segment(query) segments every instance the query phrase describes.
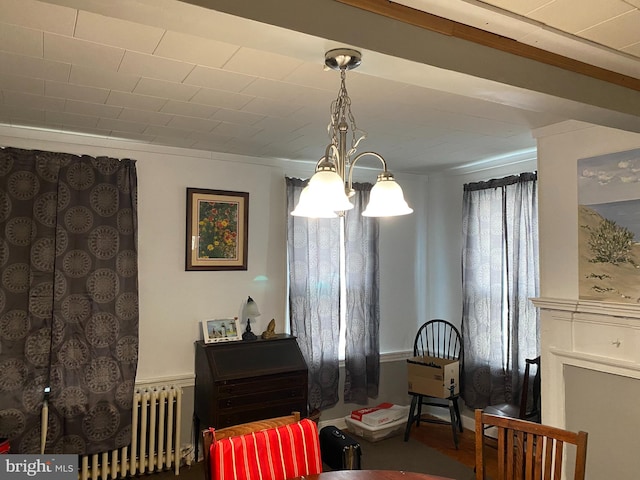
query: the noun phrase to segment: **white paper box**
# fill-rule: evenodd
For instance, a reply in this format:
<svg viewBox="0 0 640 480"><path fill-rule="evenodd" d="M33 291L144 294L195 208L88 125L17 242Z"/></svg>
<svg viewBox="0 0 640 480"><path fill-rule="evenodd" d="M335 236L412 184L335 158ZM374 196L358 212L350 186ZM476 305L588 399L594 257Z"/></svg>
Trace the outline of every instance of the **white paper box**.
<svg viewBox="0 0 640 480"><path fill-rule="evenodd" d="M406 416L393 422L377 426L373 426L367 425L357 420L353 419L349 416L345 416L348 432L372 442L376 442L395 435L401 432L405 429L407 420Z"/></svg>

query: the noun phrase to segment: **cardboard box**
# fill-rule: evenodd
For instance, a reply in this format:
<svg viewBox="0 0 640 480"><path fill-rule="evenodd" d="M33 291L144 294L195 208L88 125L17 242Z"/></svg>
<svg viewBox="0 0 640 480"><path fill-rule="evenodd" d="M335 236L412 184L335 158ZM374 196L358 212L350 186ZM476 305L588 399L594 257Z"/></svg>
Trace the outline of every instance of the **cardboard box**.
<svg viewBox="0 0 640 480"><path fill-rule="evenodd" d="M368 407L352 411L350 417L353 419L370 426L378 426L393 422L403 418L406 419L408 412L408 406L395 405L391 403L382 403L375 407Z"/></svg>
<svg viewBox="0 0 640 480"><path fill-rule="evenodd" d="M440 398L447 398L453 395L459 394L459 362L455 360L425 356L407 359L408 375L408 389L409 393L415 393Z"/></svg>

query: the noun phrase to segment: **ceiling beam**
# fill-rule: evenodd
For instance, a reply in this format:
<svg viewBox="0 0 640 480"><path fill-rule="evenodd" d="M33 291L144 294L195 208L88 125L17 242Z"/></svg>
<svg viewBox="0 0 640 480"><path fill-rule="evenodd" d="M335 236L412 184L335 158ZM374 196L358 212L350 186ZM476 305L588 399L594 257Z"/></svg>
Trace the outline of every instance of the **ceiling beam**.
<svg viewBox="0 0 640 480"><path fill-rule="evenodd" d="M629 76L606 69L522 43L516 40L438 16L429 13L387 0L335 0L337 1L369 12L445 35L468 41L539 62L627 88L640 91L640 79Z"/></svg>

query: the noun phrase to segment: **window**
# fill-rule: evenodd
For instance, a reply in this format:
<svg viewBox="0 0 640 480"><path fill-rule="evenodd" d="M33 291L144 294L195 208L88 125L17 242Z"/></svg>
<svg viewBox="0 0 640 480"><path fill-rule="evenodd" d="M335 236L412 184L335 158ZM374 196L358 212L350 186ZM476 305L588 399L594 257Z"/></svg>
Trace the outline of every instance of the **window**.
<svg viewBox="0 0 640 480"><path fill-rule="evenodd" d="M356 193L352 200L354 207L343 219L309 219L288 215L289 312L292 334L296 336L309 368L309 396L311 409L326 409L338 403L339 361L339 337L341 325L345 328L345 382L344 401L365 404L368 398L377 396L379 377L379 322L378 219L360 215L368 201L371 185L354 183ZM286 178L288 213L293 209L305 184L301 179ZM344 222L344 234L340 231ZM341 262L341 252L345 255Z"/></svg>
<svg viewBox="0 0 640 480"><path fill-rule="evenodd" d="M529 299L539 295L537 205L537 175L532 172L500 179L464 185L462 266L463 272L463 315L462 326L465 355L465 369L462 388L464 401L470 408L482 408L487 405L515 401L525 366L525 358L535 358L539 353L539 324L537 311Z"/></svg>

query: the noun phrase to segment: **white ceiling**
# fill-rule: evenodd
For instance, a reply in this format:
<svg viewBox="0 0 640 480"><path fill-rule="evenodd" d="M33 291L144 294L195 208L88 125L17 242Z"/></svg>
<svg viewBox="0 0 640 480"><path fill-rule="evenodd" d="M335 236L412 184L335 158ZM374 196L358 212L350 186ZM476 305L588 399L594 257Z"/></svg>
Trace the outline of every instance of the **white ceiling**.
<svg viewBox="0 0 640 480"><path fill-rule="evenodd" d="M414 60L429 49L413 41L415 53L395 56L394 49L401 48L405 25L390 24L389 31L369 31L367 15L349 30L323 20L315 9L324 4L328 16L336 8L352 8L327 0L290 0L288 11L274 12L274 6L285 8L286 1L241 2L209 0L193 1L211 8L173 0L0 0L0 124L57 130L258 157L315 161L324 153L330 102L336 97L340 76L334 71L323 71L324 52L332 47L353 46L363 51L363 65L346 76L357 126L369 133L359 150L374 150L383 155L394 172L427 172L500 158L530 156L535 143L531 129L568 119L579 119L640 132L639 91L596 83L589 93L578 92L584 79L533 64L532 71L539 72L539 87L529 72L496 72L490 61L472 54L461 56L438 51L441 64ZM494 0L486 3L469 0L407 0L400 3L636 78L640 78L640 0ZM250 7L249 19L223 12L243 8ZM475 73L487 66L487 77ZM424 35L415 30L405 30L412 35ZM449 63L456 72L440 66Z"/></svg>

